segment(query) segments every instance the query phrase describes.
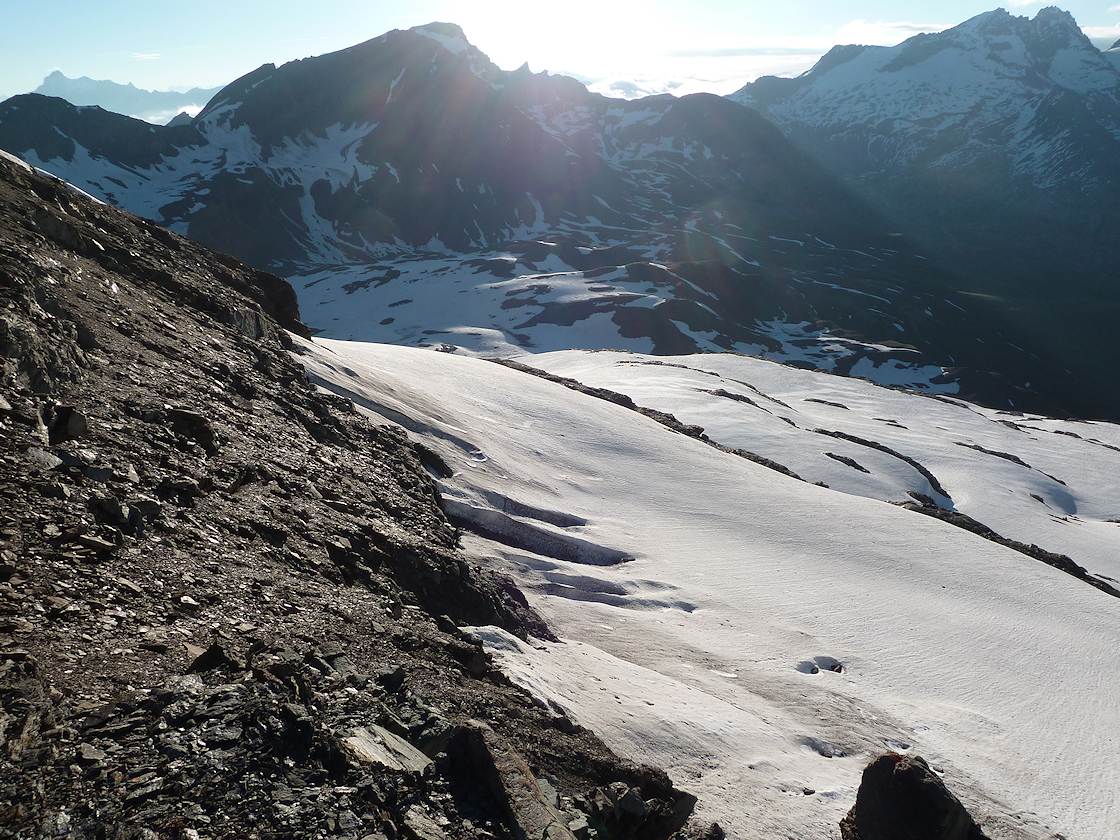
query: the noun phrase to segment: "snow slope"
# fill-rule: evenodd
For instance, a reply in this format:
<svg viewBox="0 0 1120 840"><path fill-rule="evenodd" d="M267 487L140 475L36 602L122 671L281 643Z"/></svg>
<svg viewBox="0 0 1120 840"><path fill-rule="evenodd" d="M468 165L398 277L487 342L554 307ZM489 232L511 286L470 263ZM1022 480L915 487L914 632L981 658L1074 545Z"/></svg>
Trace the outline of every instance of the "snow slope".
<svg viewBox="0 0 1120 840"><path fill-rule="evenodd" d="M1119 600L1065 573L945 523L875 500L917 482L900 468L860 451L880 484L842 483L795 429L785 443L770 425L747 415L739 425L704 401L692 402L693 373L666 366L633 366L634 388L709 423L713 436L781 447L787 457L805 445L804 471L819 470L844 492L814 486L675 432L625 407L484 360L402 347L322 341L302 342L297 352L313 377L375 415L401 424L444 458L455 474L439 482L448 511L472 531L464 539L470 551L513 574L564 641L522 643L491 628L478 630L512 678L590 727L623 754L665 766L680 784L700 795L702 815L719 820L732 838L831 838L853 798L863 764L882 749L914 749L930 759L983 822L990 837L1042 837L1056 830L1072 840L1107 837L1120 817L1119 715L1112 664L1120 639ZM853 383L818 381L817 393L859 403L858 410L914 426L909 454L950 468L945 440L965 435L986 446L994 419L967 409ZM781 398L794 422L840 423L819 404L805 402L812 382L789 370L761 362L706 356L704 362L757 387L730 385L771 410ZM1003 459L960 447L961 475L945 473L945 487L962 507L1003 479L1013 495L1028 485L1057 493L1041 479L1008 478ZM613 378L622 361L650 361L618 354L568 352L533 359L600 382ZM1083 462L1084 440L999 426L1012 435L1047 437L1056 462L1041 462L1041 449L1019 449L1048 471ZM1014 418L1022 424L1120 443L1115 428ZM1079 479L1071 494L1103 511L1117 487ZM990 484L963 482L966 470L991 474Z"/></svg>
<svg viewBox="0 0 1120 840"><path fill-rule="evenodd" d="M534 367L628 395L638 404L672 413L681 421L702 426L711 438L729 447L746 449L786 466L808 482L822 482L835 490L887 501L907 501L911 492L936 498L942 506L968 514L1006 537L1061 553L1120 586L1120 453L1113 424L1055 421L1036 416L987 409L957 400L936 400L897 390L887 390L857 379L835 377L726 354L658 359L619 353L551 353L523 359ZM924 475L898 455L913 457L950 496L943 498ZM896 455L856 442L852 438L885 446ZM821 430L843 433L847 439L820 434Z"/></svg>

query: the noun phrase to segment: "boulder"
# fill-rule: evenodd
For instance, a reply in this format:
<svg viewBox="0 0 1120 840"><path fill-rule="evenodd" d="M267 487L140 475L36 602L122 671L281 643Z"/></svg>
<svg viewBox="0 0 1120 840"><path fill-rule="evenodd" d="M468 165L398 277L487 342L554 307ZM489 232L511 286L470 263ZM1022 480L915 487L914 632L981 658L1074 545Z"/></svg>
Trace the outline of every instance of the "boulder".
<svg viewBox="0 0 1120 840"><path fill-rule="evenodd" d="M921 757L887 753L878 757L865 768L855 804L840 824L842 840L987 840L984 834L964 807Z"/></svg>
<svg viewBox="0 0 1120 840"><path fill-rule="evenodd" d="M88 430L88 421L85 415L71 406L60 405L53 408L47 424L50 445L54 445L83 436Z"/></svg>
<svg viewBox="0 0 1120 840"><path fill-rule="evenodd" d="M217 434L208 418L198 412L182 408L169 408L164 411L165 419L177 435L193 440L210 455L214 455L218 450L219 439Z"/></svg>
<svg viewBox="0 0 1120 840"><path fill-rule="evenodd" d="M516 838L545 838L549 840L575 840L575 835L568 825L569 819L561 815L555 805L555 792L547 794L532 772L524 758L506 741L485 723L471 720L462 725L452 737L448 750L460 774L469 774L506 810L508 824Z"/></svg>
<svg viewBox="0 0 1120 840"><path fill-rule="evenodd" d="M351 735L343 740L343 748L352 758L361 763L375 764L404 772L421 773L432 764L431 759L400 737L379 726L371 725L370 727L355 729Z"/></svg>

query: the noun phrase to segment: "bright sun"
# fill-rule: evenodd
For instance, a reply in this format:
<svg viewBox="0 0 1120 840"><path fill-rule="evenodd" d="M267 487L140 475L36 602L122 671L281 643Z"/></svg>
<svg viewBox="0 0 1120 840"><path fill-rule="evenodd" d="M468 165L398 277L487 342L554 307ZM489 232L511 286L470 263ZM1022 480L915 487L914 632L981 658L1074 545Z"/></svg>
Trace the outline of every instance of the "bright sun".
<svg viewBox="0 0 1120 840"><path fill-rule="evenodd" d="M444 18L462 25L469 40L505 69L512 69L527 59L534 72L543 69L560 71L580 69L584 73L606 72L628 62L639 54L661 49L667 33L657 24L660 19L655 4L593 0L571 0L561 5L540 0L486 0L469 4L449 3Z"/></svg>

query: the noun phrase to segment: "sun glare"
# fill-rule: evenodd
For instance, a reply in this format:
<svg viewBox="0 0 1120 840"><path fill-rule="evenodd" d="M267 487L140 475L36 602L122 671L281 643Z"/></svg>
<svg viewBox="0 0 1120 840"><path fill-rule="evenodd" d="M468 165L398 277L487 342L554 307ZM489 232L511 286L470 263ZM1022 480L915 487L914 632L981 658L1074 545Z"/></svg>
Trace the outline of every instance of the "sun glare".
<svg viewBox="0 0 1120 840"><path fill-rule="evenodd" d="M462 26L468 38L503 68L512 69L527 60L532 70L574 71L578 68L585 73L600 73L626 64L638 55L666 49L665 36L655 4L609 3L575 0L560 6L538 0L526 2L493 1L469 5L449 4L445 16Z"/></svg>

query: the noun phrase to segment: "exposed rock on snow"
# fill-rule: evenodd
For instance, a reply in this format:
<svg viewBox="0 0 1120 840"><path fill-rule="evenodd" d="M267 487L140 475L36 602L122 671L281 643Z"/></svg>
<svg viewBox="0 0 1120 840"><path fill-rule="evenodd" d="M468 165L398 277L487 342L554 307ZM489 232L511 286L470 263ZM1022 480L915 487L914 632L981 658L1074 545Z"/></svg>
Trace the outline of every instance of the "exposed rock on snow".
<svg viewBox="0 0 1120 840"><path fill-rule="evenodd" d="M840 824L842 840L986 840L985 836L966 810L938 776L920 756L889 753L876 759L864 770L856 803Z"/></svg>

